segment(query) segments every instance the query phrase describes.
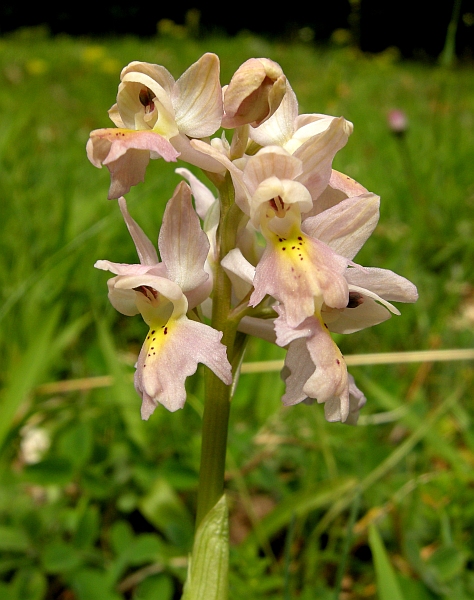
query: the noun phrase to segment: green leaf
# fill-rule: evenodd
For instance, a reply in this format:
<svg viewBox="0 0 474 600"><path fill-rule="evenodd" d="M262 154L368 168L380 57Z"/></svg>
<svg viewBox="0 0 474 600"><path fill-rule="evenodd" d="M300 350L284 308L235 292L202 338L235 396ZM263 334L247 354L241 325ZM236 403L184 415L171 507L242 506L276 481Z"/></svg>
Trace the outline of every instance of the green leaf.
<svg viewBox="0 0 474 600"><path fill-rule="evenodd" d="M0 582L0 598L2 598L2 600L18 600L14 597L14 593L10 585L5 584Z"/></svg>
<svg viewBox="0 0 474 600"><path fill-rule="evenodd" d="M63 457L67 459L76 467L83 465L89 459L92 449L93 444L91 427L88 423L76 423L62 432L58 442L58 453Z"/></svg>
<svg viewBox="0 0 474 600"><path fill-rule="evenodd" d="M24 568L17 572L11 585L12 589L12 598L19 600L42 600L45 596L47 585L46 577L38 570L33 568ZM2 600L5 597L2 595Z"/></svg>
<svg viewBox="0 0 474 600"><path fill-rule="evenodd" d="M139 401L136 396L130 377L129 370L124 368L123 364L119 361L114 340L104 322L100 318L96 318L97 329L100 347L106 362L108 371L113 375L114 383L111 392L116 403L118 409L127 428L127 432L130 438L141 448L145 448L147 444L146 430L143 425L143 422L140 416Z"/></svg>
<svg viewBox="0 0 474 600"><path fill-rule="evenodd" d="M136 565L159 560L163 555L163 541L155 534L149 533L137 536L131 545L128 552L129 564Z"/></svg>
<svg viewBox="0 0 474 600"><path fill-rule="evenodd" d="M26 551L29 545L29 541L27 536L23 530L15 527L0 526L0 551L17 551L21 552Z"/></svg>
<svg viewBox="0 0 474 600"><path fill-rule="evenodd" d="M375 526L372 523L369 528L369 542L375 565L376 578L378 595L380 600L404 600L396 575L391 565L382 540Z"/></svg>
<svg viewBox="0 0 474 600"><path fill-rule="evenodd" d="M193 528L193 524L190 514L184 504L165 479L157 479L148 494L139 501L139 508L145 517L172 542L180 548L188 551L192 544Z"/></svg>
<svg viewBox="0 0 474 600"><path fill-rule="evenodd" d="M129 523L123 520L115 521L110 530L110 542L113 550L116 554L120 554L126 551L128 547L132 544L134 537L133 530Z"/></svg>
<svg viewBox="0 0 474 600"><path fill-rule="evenodd" d="M35 333L29 347L25 349L21 360L8 368L10 375L9 381L1 397L0 410L2 417L0 421L0 447L2 447L9 429L21 404L37 383L50 362L50 349L53 344L53 339L59 318L59 310L54 310L45 320Z"/></svg>
<svg viewBox="0 0 474 600"><path fill-rule="evenodd" d="M198 528L196 534L192 554L189 560L188 571L182 600L228 600L228 571L229 549L228 510L225 494L205 517Z"/></svg>
<svg viewBox="0 0 474 600"><path fill-rule="evenodd" d="M63 485L69 483L73 475L73 471L71 463L66 459L58 457L52 457L35 464L26 466L23 475L26 481L40 485Z"/></svg>
<svg viewBox="0 0 474 600"><path fill-rule="evenodd" d="M83 549L93 545L99 534L99 515L97 507L93 506L88 506L78 522L76 531L74 536L73 543L76 548Z"/></svg>
<svg viewBox="0 0 474 600"><path fill-rule="evenodd" d="M59 307L46 315L44 321L33 332L31 343L25 348L21 359L13 364L7 366L7 371L10 375L9 380L0 398L0 412L2 416L0 423L0 449L2 448L9 430L20 406L38 383L40 379L56 358L59 353L76 338L89 320L88 316L79 318L67 327L63 327L58 335L56 334L60 313Z"/></svg>
<svg viewBox="0 0 474 600"><path fill-rule="evenodd" d="M44 569L50 573L62 573L69 572L77 568L81 562L81 558L75 549L69 545L63 542L52 542L44 548L41 556Z"/></svg>
<svg viewBox="0 0 474 600"><path fill-rule="evenodd" d="M339 479L321 483L316 487L312 486L290 495L277 505L275 509L261 520L258 532L253 530L244 542L246 546L255 542L260 536L264 536L268 539L277 532L289 524L294 516L299 517L304 516L310 512L327 505L331 504L336 500L342 497L354 488L356 481L352 478L341 478Z"/></svg>
<svg viewBox="0 0 474 600"><path fill-rule="evenodd" d="M121 596L110 589L106 574L96 569L83 569L75 573L71 580L71 584L78 600L123 600Z"/></svg>
<svg viewBox="0 0 474 600"><path fill-rule="evenodd" d="M427 565L435 572L437 579L441 582L447 582L462 573L466 559L466 555L451 545L449 546L444 546L439 548L431 555L427 561Z"/></svg>
<svg viewBox="0 0 474 600"><path fill-rule="evenodd" d="M413 579L409 579L406 577L401 576L397 579L399 580L401 590L404 598L408 599L425 600L434 600L434 595L426 586L423 581Z"/></svg>
<svg viewBox="0 0 474 600"><path fill-rule="evenodd" d="M167 574L160 574L149 577L140 583L133 597L133 600L171 600L173 596L174 588L172 579Z"/></svg>

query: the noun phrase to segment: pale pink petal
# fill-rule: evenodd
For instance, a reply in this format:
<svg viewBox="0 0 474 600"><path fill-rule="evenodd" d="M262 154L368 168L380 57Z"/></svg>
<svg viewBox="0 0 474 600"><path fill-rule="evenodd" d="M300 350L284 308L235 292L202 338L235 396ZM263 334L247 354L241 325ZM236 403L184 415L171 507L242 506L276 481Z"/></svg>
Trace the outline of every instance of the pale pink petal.
<svg viewBox="0 0 474 600"><path fill-rule="evenodd" d="M222 259L221 263L232 283L234 294L239 301L251 291L252 283L255 273L255 267L246 260L239 248L234 248Z"/></svg>
<svg viewBox="0 0 474 600"><path fill-rule="evenodd" d="M323 307L322 316L330 331L343 334L350 334L381 323L387 320L391 317L391 313L383 306L370 297L361 294L361 303L357 307L341 309L329 309L327 312Z"/></svg>
<svg viewBox="0 0 474 600"><path fill-rule="evenodd" d="M159 236L158 245L162 259L165 264L171 280L178 284L181 289L185 292L195 289L206 281L210 276L204 271L204 266L210 247L207 235L202 231L199 219L192 205L190 188L185 182L181 182L176 188L173 196L167 203Z"/></svg>
<svg viewBox="0 0 474 600"><path fill-rule="evenodd" d="M340 420L345 421L349 413L349 393L347 367L340 351L334 342L321 320L314 316L308 318L291 332L291 327L286 318L286 310L276 305L275 310L281 315L275 321L275 329L277 336L277 343L281 345L291 339L285 361L286 392L282 399L284 405L292 405L309 398L315 398L319 403L330 402L332 407L336 402L340 408Z"/></svg>
<svg viewBox="0 0 474 600"><path fill-rule="evenodd" d="M346 278L349 283L371 291L386 300L409 303L417 301L418 293L415 285L403 277L389 270L377 268L369 268L359 269L349 268L346 272Z"/></svg>
<svg viewBox="0 0 474 600"><path fill-rule="evenodd" d="M214 173L225 173L225 169L220 161L211 156L212 153L207 152L207 149L212 147L208 143L197 140L191 140L183 133L172 138L171 142L174 148L179 152L180 160L195 166L205 171L208 171Z"/></svg>
<svg viewBox="0 0 474 600"><path fill-rule="evenodd" d="M150 159L150 152L160 156L169 161L176 161L179 154L167 140L158 134L147 131L136 131L110 128L92 131L86 147L88 158L95 166L100 168L103 163L109 169L111 176L111 183L108 195L109 199L117 198L127 193L132 186L144 181L146 168Z"/></svg>
<svg viewBox="0 0 474 600"><path fill-rule="evenodd" d="M291 139L284 146L286 150L292 154L308 140L325 132L330 126L332 122L336 117L315 115L306 115L306 119L304 121L297 118L295 122L295 131Z"/></svg>
<svg viewBox="0 0 474 600"><path fill-rule="evenodd" d="M309 124L318 123L317 127L320 133L329 126L330 121L336 117L319 113L299 114L295 120L295 136L300 134L297 133Z"/></svg>
<svg viewBox="0 0 474 600"><path fill-rule="evenodd" d="M372 194L363 194L365 195L344 200L335 206L313 217L306 218L303 223L302 230L309 235L318 239L326 244L337 253L349 259L353 259L375 228L379 217L379 208L380 198Z"/></svg>
<svg viewBox="0 0 474 600"><path fill-rule="evenodd" d="M119 207L130 234L134 242L141 265L157 265L159 261L157 253L152 243L143 231L130 215L127 208L125 198L121 197L118 200Z"/></svg>
<svg viewBox="0 0 474 600"><path fill-rule="evenodd" d="M342 403L340 398L336 397L326 401L324 404L324 415L327 421L333 423L341 421L347 425L356 425L359 418L359 412L362 407L365 406L366 398L356 385L353 377L348 372L349 388L349 412L344 420L342 417L346 414L346 408L345 403Z"/></svg>
<svg viewBox="0 0 474 600"><path fill-rule="evenodd" d="M251 58L241 65L232 78L224 93L224 103L225 115L221 126L228 128L235 128L246 124L250 124L255 127L259 125L270 117L278 108L286 92L286 79L280 66L273 61L263 58Z"/></svg>
<svg viewBox="0 0 474 600"><path fill-rule="evenodd" d="M231 161L228 157L213 146L199 140L191 140L191 146L197 150L209 156L219 163L230 172L235 190L235 202L247 216L249 213L249 193L243 179L243 175L242 170Z"/></svg>
<svg viewBox="0 0 474 600"><path fill-rule="evenodd" d="M132 316L141 312L137 303L138 296L133 288L139 285L123 286L123 282L132 280L134 282L145 277L149 283L150 279L155 282L156 278L160 280L166 276L166 270L164 264L159 264L154 266L121 264L103 260L100 260L95 263L95 267L103 270L107 270L117 274L117 277L109 279L107 283L109 292L108 296L111 303L117 311L128 316Z"/></svg>
<svg viewBox="0 0 474 600"><path fill-rule="evenodd" d="M275 343L276 341L273 320L269 319L264 319L252 317L245 317L239 322L238 331L258 337L271 343Z"/></svg>
<svg viewBox="0 0 474 600"><path fill-rule="evenodd" d="M288 406L302 402L309 404L324 402L325 418L330 422L339 421L349 424L356 424L360 408L366 403L365 397L355 384L353 377L347 373L345 362L340 351L321 322L315 317L309 318L292 331L286 322L284 308L276 306L275 309L281 316L274 321L277 334L277 343L281 344L290 341L282 375L286 385L286 391L281 401Z"/></svg>
<svg viewBox="0 0 474 600"><path fill-rule="evenodd" d="M367 189L350 177L332 169L331 176L328 185L319 197L315 201L311 210L305 216L305 218L316 215L336 205L343 200L368 193Z"/></svg>
<svg viewBox="0 0 474 600"><path fill-rule="evenodd" d="M330 336L328 332L321 329L308 340L307 345L311 358L316 367L314 372L304 385L303 390L308 397L316 399L318 403L331 401L339 405L339 414L337 420L344 422L349 414L349 396L347 367L339 349Z"/></svg>
<svg viewBox="0 0 474 600"><path fill-rule="evenodd" d="M372 290L360 287L353 284L349 284L349 304L354 303L354 294L356 295L355 302L356 303L361 301L357 297L360 295L367 298L370 298L380 303L393 314L398 316L402 313L392 304L385 299L374 292ZM364 267L358 267L361 271L365 269ZM354 266L358 266L354 262Z"/></svg>
<svg viewBox="0 0 474 600"><path fill-rule="evenodd" d="M239 248L234 248L222 259L221 264L229 273L233 273L239 277L243 281L249 284L252 284L255 274L255 267L247 260L245 258Z"/></svg>
<svg viewBox="0 0 474 600"><path fill-rule="evenodd" d="M324 407L325 413L325 417L328 422L342 422L349 425L356 425L359 417L359 411L366 403L366 399L363 393L358 389L352 376L348 373L348 380L349 384L348 388L349 394L349 408L348 413L345 419L343 418L346 414L346 402L341 402L341 398L335 397L325 402Z"/></svg>
<svg viewBox="0 0 474 600"><path fill-rule="evenodd" d="M225 346L221 344L222 332L217 331L206 325L182 317L175 321L171 321L165 326L159 329L151 328L137 361L135 377L135 386L142 399L142 418L147 420L160 403L172 412L184 406L186 398L185 379L197 371L198 363L202 363L209 367L225 384L230 385L232 381L231 367L228 361Z"/></svg>
<svg viewBox="0 0 474 600"><path fill-rule="evenodd" d="M220 70L219 59L216 54L206 53L195 63L189 67L177 81L173 90L172 98L176 119L180 132L195 138L203 138L213 134L220 128L223 113L222 92L219 77Z"/></svg>
<svg viewBox="0 0 474 600"><path fill-rule="evenodd" d="M262 221L269 220L269 201L279 197L285 208L286 215L279 218L274 216L273 210L270 210L270 215L273 217L268 224L271 229L276 232L281 231L286 232L293 222L300 223L300 212L308 207L312 204L311 196L308 190L301 184L295 181L282 179L275 177L270 177L261 182L253 194L250 203L250 216L253 226L257 229L262 226ZM294 207L295 210L288 211L288 207L293 205L299 205Z"/></svg>
<svg viewBox="0 0 474 600"><path fill-rule="evenodd" d="M301 161L287 153L284 149L277 146L269 146L260 150L257 154L249 158L244 169L243 176L245 184L250 194L253 194L261 182L271 177L275 177L279 179L285 179L292 180L302 173L303 167Z"/></svg>
<svg viewBox="0 0 474 600"><path fill-rule="evenodd" d="M293 135L295 128L295 120L298 114L298 104L296 96L288 82L287 83L287 89L284 97L279 107L272 116L257 128L250 128L250 137L258 144L262 146L276 145L283 146Z"/></svg>
<svg viewBox="0 0 474 600"><path fill-rule="evenodd" d="M353 376L350 374L348 374L349 382L349 414L344 424L356 425L359 417L359 413L360 409L364 407L366 403L366 398L364 394L360 391L355 383Z"/></svg>
<svg viewBox="0 0 474 600"><path fill-rule="evenodd" d="M127 127L125 125L118 109L117 103L115 103L108 111L108 113L109 117L116 126L117 127L123 129Z"/></svg>
<svg viewBox="0 0 474 600"><path fill-rule="evenodd" d="M292 342L288 350L285 360L285 365L282 371L282 377L285 382L285 393L282 398L282 401L285 406L291 406L297 404L306 400L308 396L303 390L305 383L312 375L316 368L310 357L305 338L299 338Z"/></svg>
<svg viewBox="0 0 474 600"><path fill-rule="evenodd" d="M204 220L210 208L216 201L216 199L210 189L205 186L192 172L185 168L178 168L174 171L183 177L188 183L190 185L192 194L195 200L196 211L200 218Z"/></svg>
<svg viewBox="0 0 474 600"><path fill-rule="evenodd" d="M115 161L131 149L152 152L168 161L175 162L179 154L167 139L157 133L150 131L137 131L125 129L111 129L101 129L93 131L90 135L93 140L97 138L108 141L111 145L111 147L106 158L102 162L106 165L111 162Z"/></svg>
<svg viewBox="0 0 474 600"><path fill-rule="evenodd" d="M339 172L335 170L332 170L331 176L329 184L333 189L342 191L348 198L361 195L369 191L359 183L347 175Z"/></svg>
<svg viewBox="0 0 474 600"><path fill-rule="evenodd" d="M138 61L133 61L121 70L121 81L128 73L141 73L146 75L157 83L170 95L175 81L173 77L165 67L159 65Z"/></svg>
<svg viewBox="0 0 474 600"><path fill-rule="evenodd" d="M295 326L302 322L305 318L314 314L316 308L320 308L323 301L330 307L344 308L348 301L348 290L346 281L343 275L346 269L347 261L336 254L324 244L301 233L296 239L281 239L269 242L257 267L254 282L254 290L249 303L252 307L260 303L267 294L279 300L285 307L289 324ZM315 307L315 302L320 305Z"/></svg>
<svg viewBox="0 0 474 600"><path fill-rule="evenodd" d="M169 95L160 84L144 73L133 71L124 75L118 89L117 100L118 111L126 127L130 129L143 130L148 130L152 129L168 139L178 133L173 107ZM147 99L144 104L142 95L144 91Z"/></svg>
<svg viewBox="0 0 474 600"><path fill-rule="evenodd" d="M117 275L125 276L134 275L139 275L146 274L150 272L150 266L143 264L132 264L116 263L106 260L98 260L94 265L94 267L105 271L109 271Z"/></svg>
<svg viewBox="0 0 474 600"><path fill-rule="evenodd" d="M332 162L337 152L346 144L352 129L348 121L341 117L332 120L328 128L318 135L311 138L296 150L294 155L302 161L303 165L303 173L297 179L310 190L313 200L316 200L325 189L329 182L332 172Z"/></svg>
<svg viewBox="0 0 474 600"><path fill-rule="evenodd" d="M127 316L133 316L139 314L139 310L136 301L137 293L132 289L122 289L116 288L115 284L119 278L115 277L107 280L108 290L108 297L111 304L118 312Z"/></svg>

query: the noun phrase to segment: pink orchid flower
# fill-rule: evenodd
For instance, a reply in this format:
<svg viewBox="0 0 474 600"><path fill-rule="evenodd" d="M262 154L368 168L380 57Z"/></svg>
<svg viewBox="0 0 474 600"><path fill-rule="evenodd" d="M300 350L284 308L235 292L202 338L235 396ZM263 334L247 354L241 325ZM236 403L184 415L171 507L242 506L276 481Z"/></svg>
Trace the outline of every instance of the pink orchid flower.
<svg viewBox="0 0 474 600"><path fill-rule="evenodd" d="M176 81L164 67L142 62L132 62L122 70L116 103L109 111L109 115L117 128L99 129L91 132L87 147L88 158L96 167L107 166L111 175L109 198L116 198L127 193L131 187L144 180L145 171L150 159L163 158L167 161L176 161L178 157L207 170L218 172L223 168L207 156L197 152L190 145L189 138L204 138L213 134L220 127L223 113L222 93L219 77L219 58L214 54L206 53Z"/></svg>
<svg viewBox="0 0 474 600"><path fill-rule="evenodd" d="M401 314L389 301L415 302L417 298L416 288L411 282L389 270L361 267L351 261L374 230L379 218L379 197L369 193L355 181L335 171L331 175L330 182L321 198L321 207L314 206L302 217L301 234L269 243L256 267L250 264L238 248L231 251L222 263L232 278L241 278L249 288L254 287L249 304L253 306L265 300L267 305L270 298L279 300L273 307L279 316L273 320L244 317L240 326L241 331L259 336L288 348L284 371L287 389L283 401L286 406L313 399L325 403L326 419L333 421L356 423L359 408L366 401L348 373L344 358L328 332L350 333L381 323L394 314Z"/></svg>
<svg viewBox="0 0 474 600"><path fill-rule="evenodd" d="M172 198L167 204L158 241L162 262L159 262L157 253L152 243L129 214L124 197L119 199L119 206L138 253L140 264L130 265L101 260L95 263L96 268L110 271L117 276L108 281L109 297L112 304L119 312L130 316L140 313L150 328L136 363L135 386L142 399L142 419L148 419L159 403L173 411L183 407L186 399L185 379L196 371L199 362L208 366L229 386L232 380L231 367L227 358L225 346L221 343L222 333L197 320L188 318L189 311L205 300L211 291L212 283L204 267L209 250L209 241L200 226L199 219L192 206L190 187L183 182L178 185Z"/></svg>
<svg viewBox="0 0 474 600"><path fill-rule="evenodd" d="M224 108L225 114L221 125L226 128L233 128L248 124L258 126L274 114L281 102L286 92L286 78L279 64L267 58L251 58L241 65L234 74L228 86L224 87Z"/></svg>

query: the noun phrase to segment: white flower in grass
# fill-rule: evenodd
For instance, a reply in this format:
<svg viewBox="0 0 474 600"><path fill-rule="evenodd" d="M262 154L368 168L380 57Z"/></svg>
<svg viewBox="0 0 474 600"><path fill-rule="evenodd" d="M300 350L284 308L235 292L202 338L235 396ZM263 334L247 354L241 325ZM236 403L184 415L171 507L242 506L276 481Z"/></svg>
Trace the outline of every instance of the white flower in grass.
<svg viewBox="0 0 474 600"><path fill-rule="evenodd" d="M232 380L231 367L227 358L225 345L221 344L222 333L200 322L189 319L186 313L208 298L212 284L204 266L209 250L209 243L206 235L200 228L199 219L192 206L190 188L183 181L176 189L166 208L158 244L162 260L160 263L154 246L129 214L124 199L119 199L119 206L136 247L141 264L134 265L120 264L102 260L96 262L95 267L117 274L108 281L110 302L119 312L130 316L140 313L150 329L143 345L136 365L135 386L142 399L141 418L148 419L159 403L172 412L183 407L186 399L185 379L196 371L199 362L205 364L229 386Z"/></svg>

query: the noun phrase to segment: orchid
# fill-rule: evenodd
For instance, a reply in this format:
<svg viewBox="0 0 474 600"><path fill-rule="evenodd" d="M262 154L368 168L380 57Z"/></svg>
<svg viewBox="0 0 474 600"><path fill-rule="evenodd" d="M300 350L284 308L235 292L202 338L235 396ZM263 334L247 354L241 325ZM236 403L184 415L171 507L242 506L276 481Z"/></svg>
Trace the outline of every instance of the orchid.
<svg viewBox="0 0 474 600"><path fill-rule="evenodd" d="M286 92L286 78L280 66L276 63L268 59L255 59L251 58L242 65L233 76L229 85L224 90L224 109L225 113L222 125L227 128L232 128L248 124L258 126L270 117L278 108Z"/></svg>
<svg viewBox="0 0 474 600"><path fill-rule="evenodd" d="M329 334L329 330L340 333L350 333L379 323L400 312L388 301L415 302L418 293L412 283L390 271L357 266L352 260L375 228L379 214L379 198L349 178L334 171L324 197L324 204L329 207L314 215L318 208L312 207L293 236L266 235L267 246L257 266L250 265L238 247L225 257L223 264L233 281L240 278L255 289L249 299L249 306L256 306L267 297L274 298L273 307L279 317L258 325L258 319L244 319L243 330L289 348L285 366L287 390L282 400L284 404L295 404L309 398L325 403L327 420L354 423L358 417L353 398L361 398L354 382L349 379L344 359ZM287 219L292 207L285 208L284 196L280 196L278 201L282 212L281 221ZM268 330L273 325L275 337Z"/></svg>
<svg viewBox="0 0 474 600"><path fill-rule="evenodd" d="M231 368L227 359L225 346L220 343L223 334L205 324L188 318L187 312L202 302L210 294L209 275L203 269L209 246L206 236L200 227L198 218L192 207L190 189L186 184L181 183L166 208L159 240L159 249L164 262L159 262L157 254L151 242L129 214L124 197L119 200L119 207L136 247L141 264L128 265L102 260L96 262L96 268L110 271L117 276L108 281L110 302L120 313L130 316L140 313L150 329L137 361L135 379L135 386L142 399L142 418L148 419L159 403L172 412L183 407L186 399L185 378L196 371L198 362L204 363L229 385L231 381Z"/></svg>
<svg viewBox="0 0 474 600"><path fill-rule="evenodd" d="M135 387L142 400L141 416L147 420L159 404L174 412L186 402L185 380L202 362L206 367L202 450L197 509L198 535L183 599L188 600L216 588L214 572L194 573L194 553L212 554L219 565L226 549L202 542L201 527L213 528L214 511L221 515L227 433L231 398L244 355L246 335L255 335L287 350L281 375L285 383L284 405L323 403L327 421L355 424L366 399L354 380L330 332L348 334L379 324L400 312L391 302L415 302L418 294L414 284L389 270L359 265L353 261L378 223L380 198L348 176L333 169L333 159L348 141L354 127L347 119L315 113L298 115L298 99L278 64L266 58L250 59L237 69L228 86L220 87L218 57L208 52L176 81L164 67L134 61L122 71L116 103L108 113L117 128L92 131L87 147L88 157L95 166L107 165L111 174L110 198L119 198L118 204L137 251L140 264L121 264L99 259L94 266L115 274L108 282L110 303L120 312L130 316L141 314L149 329L136 364ZM175 169L183 179L167 204L158 240L159 254L129 213L123 194L143 179L150 157L174 161L179 159L200 168L217 189L217 196L188 168ZM227 131L210 139L222 127Z"/></svg>
<svg viewBox="0 0 474 600"><path fill-rule="evenodd" d="M176 161L178 156L210 171L221 169L218 164L194 151L189 144L189 138L202 138L212 135L220 127L223 111L222 94L219 82L219 60L216 55L209 53L204 55L195 63L176 81L163 66L134 61L122 70L116 103L109 111L109 115L117 128L98 129L92 132L86 148L89 159L95 167L107 166L111 175L109 198L116 198L128 192L132 186L144 180L145 172L150 158L163 158L167 161Z"/></svg>

